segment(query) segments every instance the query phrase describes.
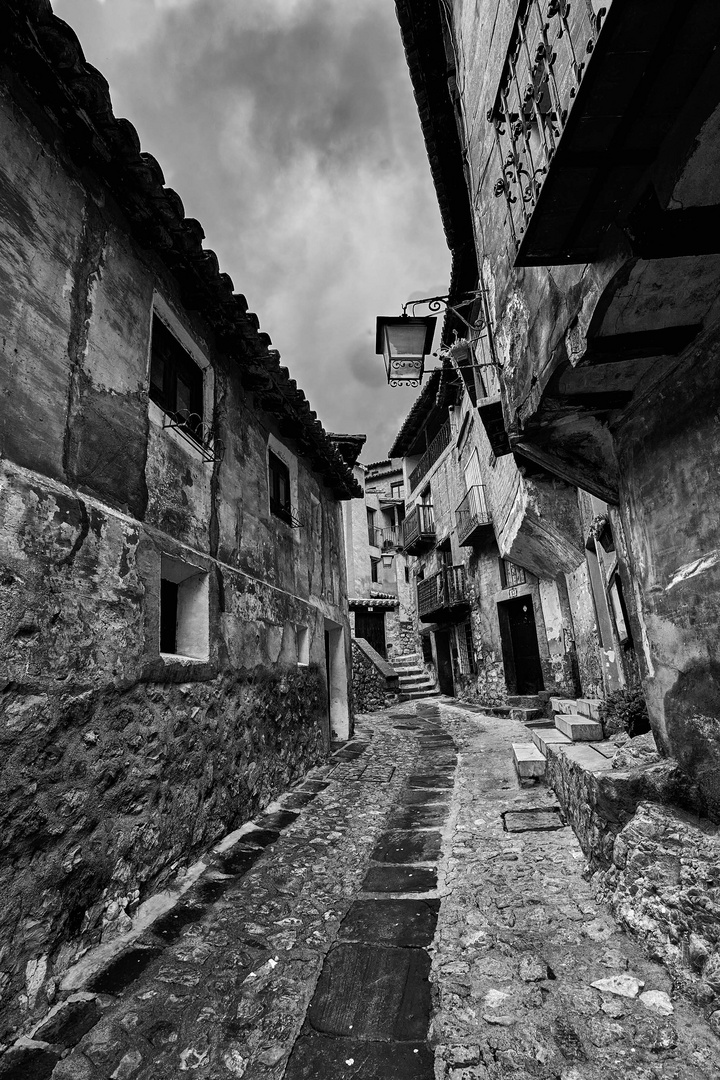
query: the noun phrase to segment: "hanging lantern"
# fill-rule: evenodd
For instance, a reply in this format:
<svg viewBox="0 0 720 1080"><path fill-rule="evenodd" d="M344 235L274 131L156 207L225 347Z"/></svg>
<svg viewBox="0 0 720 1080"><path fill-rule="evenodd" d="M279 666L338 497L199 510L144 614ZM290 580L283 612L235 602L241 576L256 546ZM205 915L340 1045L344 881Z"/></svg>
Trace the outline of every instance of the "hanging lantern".
<svg viewBox="0 0 720 1080"><path fill-rule="evenodd" d="M396 317L377 317L376 353L382 353L384 360L389 386L407 386L416 387L420 385L424 372L424 361L432 346L436 321L435 316L411 317L404 314Z"/></svg>

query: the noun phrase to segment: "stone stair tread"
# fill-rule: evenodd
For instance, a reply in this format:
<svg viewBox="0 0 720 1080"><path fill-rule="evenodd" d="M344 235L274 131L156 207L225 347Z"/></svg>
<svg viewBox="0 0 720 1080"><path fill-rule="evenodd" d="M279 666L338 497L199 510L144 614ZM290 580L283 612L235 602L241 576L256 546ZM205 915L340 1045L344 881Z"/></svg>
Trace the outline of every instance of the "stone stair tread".
<svg viewBox="0 0 720 1080"><path fill-rule="evenodd" d="M545 729L531 729L533 742L541 753L546 754L548 746L566 746L573 745L572 740L557 729L553 727Z"/></svg>
<svg viewBox="0 0 720 1080"><path fill-rule="evenodd" d="M599 710L602 703L600 699L579 698L576 703L578 713L585 715L595 720L599 720Z"/></svg>
<svg viewBox="0 0 720 1080"><path fill-rule="evenodd" d="M575 713L577 710L577 699L558 698L554 696L550 698L550 707L554 713Z"/></svg>
<svg viewBox="0 0 720 1080"><path fill-rule="evenodd" d="M533 742L530 743L513 743L512 748L514 765L519 777L524 778L537 778L545 775L546 759Z"/></svg>
<svg viewBox="0 0 720 1080"><path fill-rule="evenodd" d="M556 714L555 719L555 727L573 741L596 742L602 740L602 729L600 724L584 715L568 713L566 714Z"/></svg>
<svg viewBox="0 0 720 1080"><path fill-rule="evenodd" d="M540 698L536 695L510 695L507 699L509 705L515 707L538 708L542 708L542 703Z"/></svg>

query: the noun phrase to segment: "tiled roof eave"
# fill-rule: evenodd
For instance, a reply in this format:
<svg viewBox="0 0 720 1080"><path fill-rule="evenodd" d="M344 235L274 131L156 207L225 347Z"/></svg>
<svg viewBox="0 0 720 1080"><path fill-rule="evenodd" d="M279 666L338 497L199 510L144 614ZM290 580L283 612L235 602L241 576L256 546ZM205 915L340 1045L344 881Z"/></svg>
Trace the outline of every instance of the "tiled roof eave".
<svg viewBox="0 0 720 1080"><path fill-rule="evenodd" d="M86 62L75 32L54 14L46 0L4 0L0 6L0 65L12 71L12 90L30 94L30 98L63 133L66 150L79 167L89 167L99 175L126 216L135 239L162 259L179 282L184 301L202 315L216 335L219 350L238 362L244 382L257 392L261 408L263 399L271 401L273 412L280 413L286 432L338 499L362 497L362 490L287 369L280 365L280 357L241 293L235 293L232 279L220 270L215 252L202 247L204 232L197 220L185 217L181 196L165 185L161 167L152 155L142 152L136 130L128 120L114 117L107 83L102 74Z"/></svg>

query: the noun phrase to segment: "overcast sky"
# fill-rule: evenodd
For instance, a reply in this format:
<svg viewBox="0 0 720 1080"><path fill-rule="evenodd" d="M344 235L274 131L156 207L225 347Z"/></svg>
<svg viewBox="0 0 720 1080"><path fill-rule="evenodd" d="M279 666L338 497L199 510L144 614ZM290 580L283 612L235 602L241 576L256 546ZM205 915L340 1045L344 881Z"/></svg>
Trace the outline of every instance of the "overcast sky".
<svg viewBox="0 0 720 1080"><path fill-rule="evenodd" d="M375 315L399 313L405 299L447 292L450 264L392 0L53 0L54 12L74 27L87 57L109 80L115 114L133 121L144 149L158 158L167 182L182 196L187 216L199 218L210 246L253 310L328 431L368 433L364 462L384 457L417 392L387 387L381 358L374 354Z"/></svg>

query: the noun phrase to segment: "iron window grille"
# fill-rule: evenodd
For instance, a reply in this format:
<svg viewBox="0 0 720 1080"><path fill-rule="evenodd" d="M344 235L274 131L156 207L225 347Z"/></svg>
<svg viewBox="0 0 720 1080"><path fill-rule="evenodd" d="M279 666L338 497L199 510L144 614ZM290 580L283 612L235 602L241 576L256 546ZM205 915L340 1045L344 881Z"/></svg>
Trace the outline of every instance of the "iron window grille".
<svg viewBox="0 0 720 1080"><path fill-rule="evenodd" d="M526 583L526 574L524 569L507 559L501 559L500 564L501 584L503 589L515 587Z"/></svg>
<svg viewBox="0 0 720 1080"><path fill-rule="evenodd" d="M153 315L152 328L149 398L163 411L163 428L177 431L199 449L205 461L221 460L224 454L224 444L217 439L214 427L204 421L204 382L203 371L157 315Z"/></svg>
<svg viewBox="0 0 720 1080"><path fill-rule="evenodd" d="M268 454L269 498L271 514L277 517L292 528L301 528L301 523L291 505L291 489L289 466L269 449Z"/></svg>

